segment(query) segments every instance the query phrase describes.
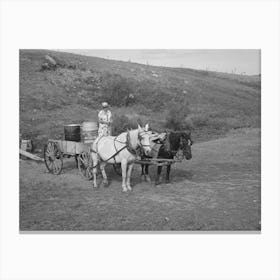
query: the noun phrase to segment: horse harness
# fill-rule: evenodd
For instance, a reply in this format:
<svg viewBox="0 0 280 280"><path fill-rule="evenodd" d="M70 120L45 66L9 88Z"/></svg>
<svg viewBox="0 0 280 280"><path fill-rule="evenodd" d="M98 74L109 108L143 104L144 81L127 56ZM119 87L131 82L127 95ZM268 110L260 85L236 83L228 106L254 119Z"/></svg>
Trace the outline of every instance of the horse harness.
<svg viewBox="0 0 280 280"><path fill-rule="evenodd" d="M182 134L180 137L180 141L178 149L172 149L171 146L172 146L170 142L170 132L168 131L166 131L167 135L165 143L163 143L165 150L170 152L171 155L177 159L180 160L183 158L183 155L179 152L184 150L185 144L190 145L192 145L192 141L190 139L186 140L182 137Z"/></svg>
<svg viewBox="0 0 280 280"><path fill-rule="evenodd" d="M140 145L140 147L135 149L132 146L131 148L129 132L128 130L126 138L126 142L123 142L117 139L119 135L114 138L114 147L116 151L113 155L106 160L104 161L103 159L103 162L108 162L109 160L113 158L116 165L116 157L122 150L126 149L132 154L136 156L140 154L142 149L146 146L151 146L149 145L145 145L141 143L142 138L140 134L138 132L138 138ZM101 139L103 136L97 141L96 146L96 151L91 148L90 151L91 152L96 153L98 156L98 143ZM116 142L123 144L125 144L125 146L118 150L117 151ZM93 167L94 169L97 165ZM145 131L144 133L146 133Z"/></svg>

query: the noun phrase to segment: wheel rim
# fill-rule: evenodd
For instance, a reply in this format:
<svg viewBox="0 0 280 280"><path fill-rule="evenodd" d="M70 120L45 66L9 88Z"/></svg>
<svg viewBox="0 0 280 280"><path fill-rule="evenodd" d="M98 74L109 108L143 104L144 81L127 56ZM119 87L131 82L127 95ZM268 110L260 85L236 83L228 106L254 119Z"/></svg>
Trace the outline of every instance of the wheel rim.
<svg viewBox="0 0 280 280"><path fill-rule="evenodd" d="M78 167L80 172L82 176L88 180L90 180L93 178L92 167L92 160L90 154L85 152L81 152L83 153L79 154L78 161Z"/></svg>
<svg viewBox="0 0 280 280"><path fill-rule="evenodd" d="M45 147L44 150L44 158L45 164L49 172L53 174L58 175L61 173L63 166L62 154L57 144L53 142L48 142Z"/></svg>

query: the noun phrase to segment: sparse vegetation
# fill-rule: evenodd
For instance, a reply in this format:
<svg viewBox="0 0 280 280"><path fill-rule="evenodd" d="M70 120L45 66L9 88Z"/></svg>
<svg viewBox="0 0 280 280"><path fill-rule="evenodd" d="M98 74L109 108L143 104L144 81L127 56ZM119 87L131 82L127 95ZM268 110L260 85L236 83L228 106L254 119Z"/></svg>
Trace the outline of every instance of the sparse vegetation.
<svg viewBox="0 0 280 280"><path fill-rule="evenodd" d="M121 106L125 105L125 102L128 96L133 92L134 86L134 81L131 79L125 78L118 74L104 73L106 74L102 76L102 97L100 97L104 100L106 100L113 106Z"/></svg>
<svg viewBox="0 0 280 280"><path fill-rule="evenodd" d="M130 120L126 115L120 114L122 115L116 115L114 118L114 120L112 128L112 133L113 135L117 135L129 129L133 129L137 127L137 121Z"/></svg>
<svg viewBox="0 0 280 280"><path fill-rule="evenodd" d="M190 128L190 124L191 123L187 122L187 118L190 112L189 106L187 102L182 102L180 103L176 102L177 103L173 102L174 103L170 103L170 107L167 112L165 126L170 129L177 130L183 130L189 128Z"/></svg>
<svg viewBox="0 0 280 280"><path fill-rule="evenodd" d="M42 50L21 50L20 55L20 132L32 138L40 144L41 135L58 135L64 124L97 118L96 110L100 107L100 102L105 100L109 102L114 115L114 134L142 120L148 121L152 127L160 131L166 128L177 129L193 128L194 137L203 140L218 137L230 129L246 127L260 127L261 77L221 73L188 69L157 67L125 62L114 61L65 53ZM51 71L40 71L46 54L55 59L57 67ZM127 106L125 99L129 94L133 94L134 98L133 103ZM57 127L54 123L61 127Z"/></svg>
<svg viewBox="0 0 280 280"><path fill-rule="evenodd" d="M92 120L96 120L101 101L109 101L113 115L113 134L117 134L148 122L153 130L162 131L167 127L171 129L183 129L192 128L192 137L195 144L192 148L193 160L174 164L172 173L171 184L163 185L160 189L152 187L149 183L140 181L140 165L135 165L132 177L134 190L132 195L120 194L121 178L117 176L110 165L106 171L111 184L108 190L101 188L93 192L92 183L81 178L74 160L65 158L65 173L59 177L46 173L44 164L27 161L20 161L20 230L120 230L158 230L165 231L198 230L261 230L260 177L260 116L261 84L260 77L201 71L188 69L157 67L42 50L20 50L20 131L22 138L34 140L34 148L41 149L48 139L58 139L63 137L63 125ZM45 55L49 55L55 59L57 66L52 69L41 70ZM123 99L130 92L135 96L133 106L127 106ZM222 136L231 129L236 129L223 138L203 143L198 142ZM150 166L153 181L156 173L156 166Z"/></svg>

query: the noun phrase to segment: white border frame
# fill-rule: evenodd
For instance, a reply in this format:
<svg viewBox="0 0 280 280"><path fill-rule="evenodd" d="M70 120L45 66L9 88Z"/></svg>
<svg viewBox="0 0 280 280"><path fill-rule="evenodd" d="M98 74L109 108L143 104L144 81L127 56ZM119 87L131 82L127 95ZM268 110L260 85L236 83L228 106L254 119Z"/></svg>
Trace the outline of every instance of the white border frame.
<svg viewBox="0 0 280 280"><path fill-rule="evenodd" d="M185 1L122 2L58 1L23 1L1 1L1 141L1 200L0 279L7 279L253 279L280 279L279 266L280 262L279 241L280 236L279 197L279 91L279 2L266 0L260 1ZM204 48L253 48L262 50L262 233L257 235L228 235L217 234L191 235L150 235L130 234L106 235L99 234L91 235L59 234L24 235L18 233L18 175L13 172L18 169L18 130L18 52L19 48L44 48L55 49L62 48L172 48L191 49Z"/></svg>

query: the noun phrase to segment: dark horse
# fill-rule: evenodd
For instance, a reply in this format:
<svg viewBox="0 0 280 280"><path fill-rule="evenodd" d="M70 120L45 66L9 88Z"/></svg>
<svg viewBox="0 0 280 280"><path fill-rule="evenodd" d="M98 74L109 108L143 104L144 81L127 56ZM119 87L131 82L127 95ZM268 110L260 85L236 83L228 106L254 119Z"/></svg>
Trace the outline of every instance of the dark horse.
<svg viewBox="0 0 280 280"><path fill-rule="evenodd" d="M165 140L161 143L155 142L153 146L158 147L157 150L158 151L156 157L166 159L173 159L178 156L179 152L182 152L182 157L184 157L188 160L192 159L191 146L194 143L191 139L191 132L187 131L167 131ZM141 176L150 182L149 171L149 165L141 164L142 172ZM166 183L169 183L170 177L171 163L166 165ZM155 180L155 184L157 185L160 183L159 180L162 169L162 166L158 166L156 179Z"/></svg>

